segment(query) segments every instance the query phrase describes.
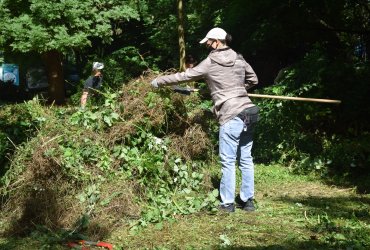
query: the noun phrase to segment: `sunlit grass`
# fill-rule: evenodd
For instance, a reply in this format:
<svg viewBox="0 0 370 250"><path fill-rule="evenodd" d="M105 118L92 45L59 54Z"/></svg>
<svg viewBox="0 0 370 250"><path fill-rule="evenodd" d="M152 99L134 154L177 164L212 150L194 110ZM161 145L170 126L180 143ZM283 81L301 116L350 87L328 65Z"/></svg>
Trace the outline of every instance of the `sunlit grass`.
<svg viewBox="0 0 370 250"><path fill-rule="evenodd" d="M369 219L370 203L370 195L357 195L353 189L344 189L326 185L316 180L312 176L294 175L285 168L280 166L265 166L257 165L256 170L256 192L257 212L248 213L238 209L232 214L224 214L220 213L212 214L206 212L180 217L173 221L154 224L135 232L130 231L130 226L128 222L112 233L108 239L101 239L113 244L116 249L332 249L367 249L370 245L370 223ZM23 239L5 238L0 238L0 249L39 249L44 240L35 236ZM63 249L60 244L52 245L50 249Z"/></svg>
<svg viewBox="0 0 370 250"><path fill-rule="evenodd" d="M359 196L349 189L341 189L327 186L315 180L310 176L294 175L285 168L278 166L256 166L256 191L257 211L253 213L247 213L239 209L233 214L228 215L222 214L200 214L182 217L172 223L165 223L160 227L152 225L135 234L130 234L129 228L124 228L111 236L111 241L125 249L219 249L223 248L238 249L315 249L326 249L340 245L365 247L369 243L364 235L370 232L368 221L365 217L355 217L350 212L364 213L369 212L369 196ZM340 238L341 231L348 231L349 227L343 228L343 224L356 224L352 229L363 235L356 240ZM337 231L330 229L330 223L335 225Z"/></svg>

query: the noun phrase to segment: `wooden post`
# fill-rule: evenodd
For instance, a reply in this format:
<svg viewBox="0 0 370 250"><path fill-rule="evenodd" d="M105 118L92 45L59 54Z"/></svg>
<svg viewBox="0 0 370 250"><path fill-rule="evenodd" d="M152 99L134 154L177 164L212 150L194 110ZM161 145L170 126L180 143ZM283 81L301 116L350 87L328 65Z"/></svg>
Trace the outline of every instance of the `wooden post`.
<svg viewBox="0 0 370 250"><path fill-rule="evenodd" d="M46 66L48 79L49 91L49 102L59 104L64 104L65 100L65 95L64 80L62 62L62 57L61 53L55 50L51 50L44 53L42 57Z"/></svg>

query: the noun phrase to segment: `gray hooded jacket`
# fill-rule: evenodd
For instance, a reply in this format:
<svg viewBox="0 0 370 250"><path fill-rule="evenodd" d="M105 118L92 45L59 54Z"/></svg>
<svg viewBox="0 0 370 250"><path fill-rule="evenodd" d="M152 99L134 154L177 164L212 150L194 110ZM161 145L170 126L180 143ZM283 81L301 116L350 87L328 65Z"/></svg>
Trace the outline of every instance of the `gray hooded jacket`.
<svg viewBox="0 0 370 250"><path fill-rule="evenodd" d="M206 59L194 68L190 68L183 72L159 77L156 79L159 86L174 85L178 83L198 80L203 78L206 82L210 90L214 105L213 110L220 124L222 125L237 115L242 111L247 108L254 106L254 105L248 97L246 89L250 88L258 83L257 77L251 66L245 61L243 57L227 46L226 48L213 50Z"/></svg>

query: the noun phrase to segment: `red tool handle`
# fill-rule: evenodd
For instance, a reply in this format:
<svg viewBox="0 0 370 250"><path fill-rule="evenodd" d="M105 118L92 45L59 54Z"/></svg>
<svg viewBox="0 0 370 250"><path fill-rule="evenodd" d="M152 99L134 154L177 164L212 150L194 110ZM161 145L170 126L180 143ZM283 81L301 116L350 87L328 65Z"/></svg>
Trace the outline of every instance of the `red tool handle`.
<svg viewBox="0 0 370 250"><path fill-rule="evenodd" d="M72 248L78 246L82 246L82 250L87 250L90 249L85 247L87 246L92 246L103 247L109 250L113 250L113 248L112 244L104 242L96 242L81 240L77 242L79 243L72 242L68 242L67 245L68 247Z"/></svg>
<svg viewBox="0 0 370 250"><path fill-rule="evenodd" d="M96 246L102 247L106 248L110 250L113 250L113 246L111 244L104 242L97 242Z"/></svg>

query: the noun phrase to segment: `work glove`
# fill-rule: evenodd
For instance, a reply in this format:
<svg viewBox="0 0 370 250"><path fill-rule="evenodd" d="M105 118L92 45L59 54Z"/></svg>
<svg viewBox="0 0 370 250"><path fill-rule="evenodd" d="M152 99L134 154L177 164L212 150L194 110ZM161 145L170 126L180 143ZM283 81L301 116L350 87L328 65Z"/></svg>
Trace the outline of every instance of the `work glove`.
<svg viewBox="0 0 370 250"><path fill-rule="evenodd" d="M156 77L155 79L151 81L151 83L152 87L157 88L159 87Z"/></svg>

